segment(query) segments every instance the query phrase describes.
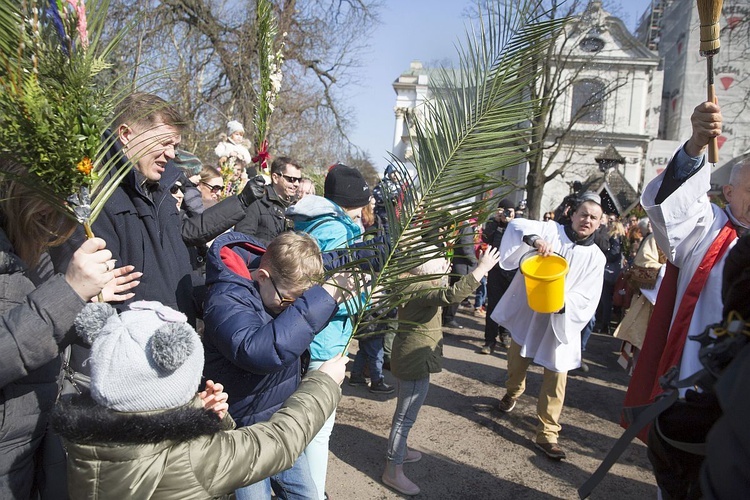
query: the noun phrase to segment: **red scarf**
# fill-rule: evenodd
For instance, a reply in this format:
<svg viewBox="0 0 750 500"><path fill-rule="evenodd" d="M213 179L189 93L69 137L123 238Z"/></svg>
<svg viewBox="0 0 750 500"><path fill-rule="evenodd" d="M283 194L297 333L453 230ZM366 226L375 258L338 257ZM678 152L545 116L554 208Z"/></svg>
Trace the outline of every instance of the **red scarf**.
<svg viewBox="0 0 750 500"><path fill-rule="evenodd" d="M673 321L672 314L675 309L678 268L669 261L658 293L653 313L648 325L643 346L626 394L623 406L627 409L651 404L656 396L663 392L658 380L672 367L679 364L696 304L711 271L715 264L720 261L737 235L734 225L728 220L710 246L687 287ZM641 431L638 437L645 442L648 431L648 426ZM627 429L628 423L623 420L620 424Z"/></svg>

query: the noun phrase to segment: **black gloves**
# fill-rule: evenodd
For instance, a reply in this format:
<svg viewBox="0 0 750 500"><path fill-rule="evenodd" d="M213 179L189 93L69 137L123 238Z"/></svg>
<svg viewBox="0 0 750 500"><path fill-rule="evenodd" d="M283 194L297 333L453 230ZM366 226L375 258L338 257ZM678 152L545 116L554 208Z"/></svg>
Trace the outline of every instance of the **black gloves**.
<svg viewBox="0 0 750 500"><path fill-rule="evenodd" d="M237 195L244 208L246 208L250 205L257 199L262 198L265 191L265 180L262 175L258 175L248 180L248 181L241 192Z"/></svg>

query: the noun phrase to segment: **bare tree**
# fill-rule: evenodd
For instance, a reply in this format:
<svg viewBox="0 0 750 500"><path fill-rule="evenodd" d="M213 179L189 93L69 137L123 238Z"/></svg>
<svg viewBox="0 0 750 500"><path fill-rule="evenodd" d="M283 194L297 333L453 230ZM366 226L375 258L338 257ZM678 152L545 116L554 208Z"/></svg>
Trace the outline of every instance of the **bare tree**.
<svg viewBox="0 0 750 500"><path fill-rule="evenodd" d="M121 56L126 64L138 63L138 73L132 76L139 88L154 91L175 102L193 122L193 127L183 141L200 155L208 158L227 120L236 118L250 128L257 101L257 66L254 0L111 0L112 35L137 16L138 21L128 32L122 44ZM347 135L353 112L342 103L341 88L356 83L359 55L378 19L379 0L280 0L274 3L279 27L278 48L284 56L282 89L272 119L269 141L273 152L293 155L308 163L314 160L321 165L353 149Z"/></svg>
<svg viewBox="0 0 750 500"><path fill-rule="evenodd" d="M540 215L544 188L553 179L571 174L580 175L592 165L582 165L577 161L576 144L590 139L593 132L589 129L582 134L578 125L589 122L592 115L602 112L607 98L626 82L626 78L616 78L597 88L593 88L586 98L575 103L569 113L565 108L573 88L584 76L588 67L595 63L597 52L582 55L577 43L581 31L588 31L592 26L589 19L581 16L582 11L590 2L586 0L576 0L565 2L554 0L539 0L536 7L541 16L553 19L570 19L562 28L553 34L553 41L545 54L534 61L528 70L539 74L534 86L530 88L528 96L535 104L528 125L530 131L528 145L530 152L528 159L528 172L524 184L516 187L526 190L529 217L538 219ZM496 2L501 0L481 0L475 8L466 10L466 16L477 18L488 1ZM561 121L563 115L568 117Z"/></svg>

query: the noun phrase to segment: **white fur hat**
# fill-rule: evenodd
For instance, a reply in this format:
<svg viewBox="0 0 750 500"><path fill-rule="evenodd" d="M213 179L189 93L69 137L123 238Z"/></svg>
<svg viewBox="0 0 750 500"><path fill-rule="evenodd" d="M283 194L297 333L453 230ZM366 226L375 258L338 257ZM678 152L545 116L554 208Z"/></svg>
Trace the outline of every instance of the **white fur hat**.
<svg viewBox="0 0 750 500"><path fill-rule="evenodd" d="M123 412L140 412L175 408L186 404L195 396L201 380L204 362L204 355L201 341L182 313L154 301L138 301L130 304L130 310L118 315L113 307L105 303L89 303L77 317L75 322L79 335L91 345L91 395L96 402L104 407Z"/></svg>
<svg viewBox="0 0 750 500"><path fill-rule="evenodd" d="M420 265L410 270L410 274L417 275L442 275L446 273L451 265L447 258L441 257L438 248L434 247L428 247L423 251L425 256L429 255L431 258Z"/></svg>
<svg viewBox="0 0 750 500"><path fill-rule="evenodd" d="M234 133L237 132L245 132L244 126L238 121L232 120L227 123L227 135L230 136Z"/></svg>

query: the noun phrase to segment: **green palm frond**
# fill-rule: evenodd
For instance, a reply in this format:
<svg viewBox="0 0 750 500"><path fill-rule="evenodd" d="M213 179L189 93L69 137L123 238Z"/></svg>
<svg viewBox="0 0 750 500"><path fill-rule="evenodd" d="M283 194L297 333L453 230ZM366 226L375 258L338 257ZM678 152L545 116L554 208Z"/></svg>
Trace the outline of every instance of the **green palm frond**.
<svg viewBox="0 0 750 500"><path fill-rule="evenodd" d="M485 193L511 190L501 176L505 169L525 164L530 149L538 146L531 143L530 119L534 108L541 104L529 98L545 53L556 32L562 28L565 19L550 20L539 12L539 2L531 0L507 8L502 12L487 12L476 31L467 36L467 42L458 48L460 61L456 70L443 70L431 76L432 98L423 110L424 120L411 120L409 124L415 131L412 146L414 155L412 175L407 165L393 157L394 164L406 180L399 211L385 203L389 211L390 237L393 251L383 260L380 274L371 273L360 278L361 289L371 310L388 310L414 297L402 293L413 283L436 277L432 276L412 276L405 273L435 256L435 245L439 245L438 255L445 256L456 237L454 230L465 226L471 218L484 221L492 207L496 206L498 198L486 199ZM387 289L388 293L372 295L363 285L370 278L374 289ZM359 318L358 330L365 330L368 322L385 320Z"/></svg>
<svg viewBox="0 0 750 500"><path fill-rule="evenodd" d="M93 221L116 186L127 172L125 168L115 172L113 162L103 161L111 144L103 140L104 132L110 127L113 110L125 95L114 91L114 82L104 80L103 72L110 67L108 61L123 33L104 45L101 38L110 0L23 0L0 3L0 153L25 167L27 174L16 179L29 186L50 205L65 215L87 225Z"/></svg>

